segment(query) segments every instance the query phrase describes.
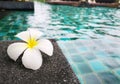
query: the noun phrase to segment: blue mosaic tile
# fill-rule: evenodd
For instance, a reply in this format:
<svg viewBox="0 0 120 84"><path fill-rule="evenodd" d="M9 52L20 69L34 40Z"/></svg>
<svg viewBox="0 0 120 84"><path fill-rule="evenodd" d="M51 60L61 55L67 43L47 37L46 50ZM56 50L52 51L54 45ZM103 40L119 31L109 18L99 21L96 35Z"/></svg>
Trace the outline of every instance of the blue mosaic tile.
<svg viewBox="0 0 120 84"><path fill-rule="evenodd" d="M92 60L96 59L96 56L92 53L86 52L88 53L85 53L81 54L84 58L88 60Z"/></svg>
<svg viewBox="0 0 120 84"><path fill-rule="evenodd" d="M115 58L106 58L108 59L104 59L103 62L106 66L112 69L119 68L120 66L120 65L116 60Z"/></svg>
<svg viewBox="0 0 120 84"><path fill-rule="evenodd" d="M120 75L120 69L118 69L114 72L116 72L119 77Z"/></svg>
<svg viewBox="0 0 120 84"><path fill-rule="evenodd" d="M74 47L72 43L70 43L66 42L65 44L64 42L64 46L68 48L68 49L72 49Z"/></svg>
<svg viewBox="0 0 120 84"><path fill-rule="evenodd" d="M81 74L85 74L90 73L92 72L91 68L87 65L89 64L83 63L78 63L80 64L76 64Z"/></svg>
<svg viewBox="0 0 120 84"><path fill-rule="evenodd" d="M87 47L82 47L78 48L79 52L87 52L88 51Z"/></svg>
<svg viewBox="0 0 120 84"><path fill-rule="evenodd" d="M109 53L109 56L115 58L119 58L120 56L120 55L115 53L111 53L110 55ZM119 52L119 51L118 50L118 52Z"/></svg>
<svg viewBox="0 0 120 84"><path fill-rule="evenodd" d="M72 55L71 58L73 62L78 63L83 62L85 60L79 55Z"/></svg>
<svg viewBox="0 0 120 84"><path fill-rule="evenodd" d="M103 51L99 51L95 52L95 55L100 58L108 57L108 53L107 53Z"/></svg>
<svg viewBox="0 0 120 84"><path fill-rule="evenodd" d="M120 84L120 79L114 74L110 72L101 72L103 73L98 73L99 77L101 78L104 83L105 84Z"/></svg>
<svg viewBox="0 0 120 84"><path fill-rule="evenodd" d="M70 54L68 55L73 55L80 52L78 52L78 51L73 48L69 49L68 47L67 52Z"/></svg>
<svg viewBox="0 0 120 84"><path fill-rule="evenodd" d="M103 84L100 82L100 78L99 80L97 76L93 74L88 74L90 75L85 75L83 79L84 79L85 83L86 84Z"/></svg>
<svg viewBox="0 0 120 84"><path fill-rule="evenodd" d="M83 79L81 75L77 74L76 76L77 76L79 81L80 81L81 84L85 84Z"/></svg>
<svg viewBox="0 0 120 84"><path fill-rule="evenodd" d="M108 70L108 68L103 64L99 61L97 60L93 60L95 61L90 61L89 63L91 67L95 72L104 71Z"/></svg>
<svg viewBox="0 0 120 84"><path fill-rule="evenodd" d="M76 64L74 65L75 64L71 64L71 66L73 70L76 75L80 74L79 70L77 69Z"/></svg>
<svg viewBox="0 0 120 84"><path fill-rule="evenodd" d="M120 45L118 41L118 43L116 42L112 42L111 41L110 46L114 48L119 48Z"/></svg>
<svg viewBox="0 0 120 84"><path fill-rule="evenodd" d="M84 45L81 43L81 40L76 40L75 43L76 46L80 45Z"/></svg>

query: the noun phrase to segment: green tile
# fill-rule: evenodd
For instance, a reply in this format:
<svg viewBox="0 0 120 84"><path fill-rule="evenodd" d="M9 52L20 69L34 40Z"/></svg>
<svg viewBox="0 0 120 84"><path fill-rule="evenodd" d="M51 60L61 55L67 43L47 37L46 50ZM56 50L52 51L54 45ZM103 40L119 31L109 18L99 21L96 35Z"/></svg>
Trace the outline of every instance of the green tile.
<svg viewBox="0 0 120 84"><path fill-rule="evenodd" d="M78 48L79 52L84 53L84 52L88 52L88 48L86 47L80 47Z"/></svg>
<svg viewBox="0 0 120 84"><path fill-rule="evenodd" d="M120 67L120 65L116 60L115 58L108 58L103 60L102 60L105 65L111 69L115 69ZM120 60L119 59L119 61L120 61Z"/></svg>
<svg viewBox="0 0 120 84"><path fill-rule="evenodd" d="M70 56L75 55L73 54L78 54L79 53L75 48L74 50L74 46L73 48L68 48L66 49Z"/></svg>
<svg viewBox="0 0 120 84"><path fill-rule="evenodd" d="M1 37L6 36L7 33L5 32L0 32L0 35Z"/></svg>
<svg viewBox="0 0 120 84"><path fill-rule="evenodd" d="M80 84L85 84L85 82L81 76L82 75L77 74L76 77L77 75L79 82L80 80Z"/></svg>
<svg viewBox="0 0 120 84"><path fill-rule="evenodd" d="M92 53L89 52L81 54L84 58L88 60L92 60L96 59L96 56Z"/></svg>
<svg viewBox="0 0 120 84"><path fill-rule="evenodd" d="M91 67L95 72L104 71L108 70L108 69L104 64L97 60L93 60L95 61L90 61L89 63Z"/></svg>
<svg viewBox="0 0 120 84"><path fill-rule="evenodd" d="M98 73L98 75L102 80L104 83L105 84L120 84L120 80L114 73L108 72L101 72L103 73Z"/></svg>
<svg viewBox="0 0 120 84"><path fill-rule="evenodd" d="M83 46L83 45L80 41L76 41L75 44L77 46Z"/></svg>
<svg viewBox="0 0 120 84"><path fill-rule="evenodd" d="M100 81L102 80L98 79L98 77L97 76L93 74L88 74L90 75L85 75L83 79L84 79L85 83L86 84L102 84Z"/></svg>
<svg viewBox="0 0 120 84"><path fill-rule="evenodd" d="M76 64L81 74L85 74L90 73L92 72L91 68L87 65L89 64L83 63L79 63L81 64Z"/></svg>
<svg viewBox="0 0 120 84"><path fill-rule="evenodd" d="M120 77L120 69L118 69L114 72L116 72L119 77Z"/></svg>
<svg viewBox="0 0 120 84"><path fill-rule="evenodd" d="M107 57L110 55L104 51L97 51L93 54L97 55L95 56L101 58Z"/></svg>
<svg viewBox="0 0 120 84"><path fill-rule="evenodd" d="M77 69L76 64L71 64L72 69L76 75L80 74L79 70Z"/></svg>
<svg viewBox="0 0 120 84"><path fill-rule="evenodd" d="M71 49L75 47L71 44L73 43L68 43L68 42L63 45L68 48L69 49Z"/></svg>
<svg viewBox="0 0 120 84"><path fill-rule="evenodd" d="M79 55L72 55L71 57L72 61L76 63L80 63L84 61L84 59Z"/></svg>

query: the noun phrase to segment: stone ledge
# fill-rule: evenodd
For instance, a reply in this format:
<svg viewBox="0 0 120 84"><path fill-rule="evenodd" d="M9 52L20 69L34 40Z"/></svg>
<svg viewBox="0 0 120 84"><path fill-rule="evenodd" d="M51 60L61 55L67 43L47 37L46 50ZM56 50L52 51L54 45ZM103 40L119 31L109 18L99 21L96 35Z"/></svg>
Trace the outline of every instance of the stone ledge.
<svg viewBox="0 0 120 84"><path fill-rule="evenodd" d="M34 10L34 3L32 2L23 2L9 1L0 1L0 9L13 10Z"/></svg>
<svg viewBox="0 0 120 84"><path fill-rule="evenodd" d="M62 53L55 40L51 40L54 46L54 53L52 57L47 56L46 54L42 53L43 57L43 63L41 68L35 71L24 68L24 67L21 62L20 57L18 61L17 59L17 62L15 62L8 57L6 50L9 44L13 43L14 42L16 41L0 41L0 84L79 84L79 82L76 76L73 72L70 66L65 57Z"/></svg>

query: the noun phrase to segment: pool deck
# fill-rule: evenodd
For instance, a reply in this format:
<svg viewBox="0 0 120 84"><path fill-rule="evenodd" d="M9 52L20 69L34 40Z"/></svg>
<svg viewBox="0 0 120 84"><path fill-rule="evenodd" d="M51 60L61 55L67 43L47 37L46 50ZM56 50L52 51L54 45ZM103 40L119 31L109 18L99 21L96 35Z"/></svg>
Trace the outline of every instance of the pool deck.
<svg viewBox="0 0 120 84"><path fill-rule="evenodd" d="M34 3L32 2L23 2L9 1L0 1L0 9L11 10L34 10Z"/></svg>
<svg viewBox="0 0 120 84"><path fill-rule="evenodd" d="M6 50L7 52L7 49L8 45L16 41L0 41L0 49L1 47L0 54L0 84L80 84L77 78L73 72L70 66L65 57L58 46L55 40L51 40L52 44L53 42L54 47L54 51L53 56L50 57L43 53L42 52L43 58L43 63L41 68L35 71L24 68L24 67L21 62L20 57L18 61L17 59L17 62L15 62L9 58L9 55L8 57Z"/></svg>
<svg viewBox="0 0 120 84"><path fill-rule="evenodd" d="M93 3L85 2L71 1L46 1L46 3L56 5L67 5L79 7L94 7L98 6L102 7L106 7L119 8L119 3Z"/></svg>

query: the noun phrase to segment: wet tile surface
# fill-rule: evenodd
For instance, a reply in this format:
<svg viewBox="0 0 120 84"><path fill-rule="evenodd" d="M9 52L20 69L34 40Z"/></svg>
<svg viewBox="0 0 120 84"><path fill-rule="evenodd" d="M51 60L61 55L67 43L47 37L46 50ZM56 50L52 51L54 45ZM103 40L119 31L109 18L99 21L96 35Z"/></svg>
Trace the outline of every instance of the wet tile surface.
<svg viewBox="0 0 120 84"><path fill-rule="evenodd" d="M84 61L84 59L79 55L72 55L71 57L72 61L76 63L80 63Z"/></svg>
<svg viewBox="0 0 120 84"><path fill-rule="evenodd" d="M115 73L107 72L103 72L98 74L102 80L103 80L105 84L120 84L120 79L115 75L113 74Z"/></svg>
<svg viewBox="0 0 120 84"><path fill-rule="evenodd" d="M92 71L90 67L85 63L79 63L81 64L77 64L77 66L81 74L91 73Z"/></svg>
<svg viewBox="0 0 120 84"><path fill-rule="evenodd" d="M120 68L116 70L115 69L115 73L120 77Z"/></svg>
<svg viewBox="0 0 120 84"><path fill-rule="evenodd" d="M101 82L96 75L92 74L84 76L84 81L85 79L86 84L103 84Z"/></svg>
<svg viewBox="0 0 120 84"><path fill-rule="evenodd" d="M65 55L68 60L68 61L71 65L78 78L81 83L82 84L120 84L120 52L120 45L119 40L113 40L113 38L107 38L105 37L106 38L99 40L101 39L94 39L96 40L90 39L85 39L83 40L81 39L73 41L65 41L67 42L62 41L58 41L59 46L64 50L62 51ZM70 47L65 46L67 45L71 45L70 48L71 49L67 49ZM76 52L74 53L73 54L73 49ZM112 41L110 40L112 39Z"/></svg>
<svg viewBox="0 0 120 84"><path fill-rule="evenodd" d="M96 72L105 71L109 69L103 64L99 61L97 60L93 60L95 61L90 61L89 63L92 69Z"/></svg>
<svg viewBox="0 0 120 84"><path fill-rule="evenodd" d="M120 67L120 64L116 61L117 60L113 58L109 58L104 60L103 59L103 63L108 67L111 69L115 69Z"/></svg>

